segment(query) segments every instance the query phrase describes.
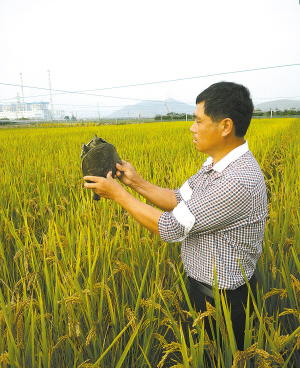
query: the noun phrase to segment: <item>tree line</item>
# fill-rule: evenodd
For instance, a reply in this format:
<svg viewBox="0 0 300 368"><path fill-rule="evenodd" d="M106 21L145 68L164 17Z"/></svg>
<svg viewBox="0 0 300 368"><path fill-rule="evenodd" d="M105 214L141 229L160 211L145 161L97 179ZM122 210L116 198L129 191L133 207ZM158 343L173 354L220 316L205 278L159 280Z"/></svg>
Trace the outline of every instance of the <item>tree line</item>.
<svg viewBox="0 0 300 368"><path fill-rule="evenodd" d="M272 115L275 116L291 116L300 115L300 110L296 109L286 109L282 111L283 110L277 109L272 109ZM253 112L253 116L270 116L270 114L271 110L267 111L256 110Z"/></svg>
<svg viewBox="0 0 300 368"><path fill-rule="evenodd" d="M155 115L155 116L154 120L159 121L168 121L173 120L171 121L186 120L192 120L194 119L194 115L192 114L180 113L170 112L165 115L159 114Z"/></svg>

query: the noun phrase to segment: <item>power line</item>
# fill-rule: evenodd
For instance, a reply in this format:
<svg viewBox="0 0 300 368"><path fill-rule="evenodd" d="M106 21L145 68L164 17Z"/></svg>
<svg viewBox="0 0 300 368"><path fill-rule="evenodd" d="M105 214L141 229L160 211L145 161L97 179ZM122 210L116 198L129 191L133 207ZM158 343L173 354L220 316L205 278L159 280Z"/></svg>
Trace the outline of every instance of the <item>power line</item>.
<svg viewBox="0 0 300 368"><path fill-rule="evenodd" d="M300 62L296 64L289 64L276 66L272 66L256 68L246 69L242 70L217 73L209 74L198 76L189 77L158 81L141 83L121 86L109 87L100 88L87 90L77 91L71 91L52 89L52 91L59 92L54 95L61 94L81 94L97 96L102 97L119 98L130 99L130 98L111 96L100 95L85 93L88 92L99 91L111 89L116 89L133 87L149 85L165 83L175 82L187 80L203 78L217 76L233 74L248 72L263 70L279 68L296 66L300 66ZM48 88L42 87L26 86L22 86L24 87L34 89L48 90ZM8 86L15 86L19 87L19 85L7 83L0 82L0 84ZM137 99L131 99L133 100L139 100Z"/></svg>
<svg viewBox="0 0 300 368"><path fill-rule="evenodd" d="M84 109L95 108L95 104L87 105L82 105L70 103L56 103L55 105L56 107L63 106L75 107L80 109ZM300 98L300 96L287 96L283 97L265 97L253 98L254 101L259 100L266 100L287 99L293 99ZM122 105L99 105L99 108L123 108L126 106ZM177 101L176 99L176 104L188 105L192 107L195 102L196 101L191 102L187 102ZM159 100L143 100L145 101L161 103L162 104L161 108L165 106L165 101ZM125 107L129 110L136 109L136 104L132 105L128 105ZM160 106L157 104L147 104L147 108L149 107L153 108L157 108ZM169 102L170 108L173 103L174 102Z"/></svg>
<svg viewBox="0 0 300 368"><path fill-rule="evenodd" d="M92 96L111 98L118 99L137 101L148 101L153 103L158 102L164 103L164 101L158 100L145 100L134 98L116 96L98 95L100 94L85 93L88 92L110 89L125 88L129 87L149 85L153 84L173 82L194 79L214 76L256 71L261 70L280 68L295 66L299 66L300 64L288 64L290 65L271 66L267 67L247 69L238 71L234 71L219 73L209 74L200 76L192 77L182 78L171 80L159 81L143 83L132 85L112 87L108 87L90 90L78 91L70 91L58 90L52 89L52 91L56 91L59 93L53 93L53 95L64 94L82 94ZM94 107L94 105L84 105L62 104L56 104L56 106L75 106L80 109L84 110L90 107ZM261 99L267 100L268 99L273 99L296 98L300 96L295 96L293 97L276 97L266 98L262 97L253 99L255 101ZM123 108L125 105L103 105L99 108ZM48 88L41 87L27 86L22 86L27 88L36 89L48 90ZM19 87L19 85L8 83L0 82L0 84L10 86L14 86ZM46 96L49 94L45 95L29 96L27 98ZM132 107L127 107L128 111L136 108L136 106L132 105ZM148 107L156 108L158 105L148 105ZM10 100L15 100L15 96L14 98L1 100L1 101ZM190 104L179 101L176 103L185 104Z"/></svg>
<svg viewBox="0 0 300 368"><path fill-rule="evenodd" d="M124 88L140 86L165 83L187 80L216 76L232 74L262 70L279 68L295 66L300 66L300 62L296 64L290 64L277 66L273 66L256 68L242 70L238 71L234 71L218 73L210 74L199 76L181 78L169 80L150 82L136 84L128 85L113 87L106 87L98 89L86 90L81 92L87 92L101 90L113 89Z"/></svg>
<svg viewBox="0 0 300 368"><path fill-rule="evenodd" d="M77 91L72 92L68 91L63 91L65 92L53 93L52 94L52 95L67 94L79 94L91 96L102 97L112 98L117 99L121 99L138 101L142 101L142 99L131 98L129 97L124 97L112 96L96 94L88 93ZM25 98L31 98L48 96L48 94L43 95L28 96ZM5 85L20 87L19 85L10 84L2 83L0 81L0 84ZM24 87L28 88L47 89L45 88L35 87L23 86ZM6 99L2 99L2 101L7 100L15 100L16 98L14 97L12 98ZM57 90L53 90L52 88L52 91L59 91Z"/></svg>

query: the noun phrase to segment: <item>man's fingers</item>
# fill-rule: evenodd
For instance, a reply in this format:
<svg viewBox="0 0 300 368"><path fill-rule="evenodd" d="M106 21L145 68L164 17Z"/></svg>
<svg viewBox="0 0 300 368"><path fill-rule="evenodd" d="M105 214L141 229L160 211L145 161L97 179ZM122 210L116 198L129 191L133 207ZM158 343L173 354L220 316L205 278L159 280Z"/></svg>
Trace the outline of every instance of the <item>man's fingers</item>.
<svg viewBox="0 0 300 368"><path fill-rule="evenodd" d="M98 182L100 181L98 180L102 178L95 176L86 176L85 175L84 180L89 181L95 182L94 183Z"/></svg>
<svg viewBox="0 0 300 368"><path fill-rule="evenodd" d="M107 175L107 179L113 179L112 176L112 171L109 171Z"/></svg>
<svg viewBox="0 0 300 368"><path fill-rule="evenodd" d="M122 165L118 163L116 163L116 167L121 171L124 171L125 167L126 168L125 164L126 166L127 162L123 160L122 161Z"/></svg>
<svg viewBox="0 0 300 368"><path fill-rule="evenodd" d="M116 165L117 169L123 171L122 168L123 170L123 165L118 164L117 162Z"/></svg>
<svg viewBox="0 0 300 368"><path fill-rule="evenodd" d="M90 189L94 189L96 187L96 183L87 183L87 181L84 185L84 187Z"/></svg>

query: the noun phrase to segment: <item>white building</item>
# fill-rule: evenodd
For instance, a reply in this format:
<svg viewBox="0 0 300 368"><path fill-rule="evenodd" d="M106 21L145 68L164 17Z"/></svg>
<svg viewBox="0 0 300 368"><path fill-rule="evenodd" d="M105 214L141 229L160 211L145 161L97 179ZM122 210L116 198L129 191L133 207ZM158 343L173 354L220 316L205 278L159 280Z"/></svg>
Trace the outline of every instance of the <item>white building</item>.
<svg viewBox="0 0 300 368"><path fill-rule="evenodd" d="M35 102L31 103L15 103L3 105L0 105L0 119L6 118L10 120L14 120L24 118L31 120L54 120L63 119L65 115L64 111L55 111L51 112L49 109L49 102Z"/></svg>
<svg viewBox="0 0 300 368"><path fill-rule="evenodd" d="M22 75L20 72L21 84L20 83L21 91L21 100L18 94L17 103L6 104L0 105L0 119L4 119L15 120L25 118L31 120L59 120L64 119L65 113L63 110L59 110L54 111L53 109L51 92L50 75L50 71L48 71L49 89L49 102L41 102L25 103L24 101L23 88Z"/></svg>

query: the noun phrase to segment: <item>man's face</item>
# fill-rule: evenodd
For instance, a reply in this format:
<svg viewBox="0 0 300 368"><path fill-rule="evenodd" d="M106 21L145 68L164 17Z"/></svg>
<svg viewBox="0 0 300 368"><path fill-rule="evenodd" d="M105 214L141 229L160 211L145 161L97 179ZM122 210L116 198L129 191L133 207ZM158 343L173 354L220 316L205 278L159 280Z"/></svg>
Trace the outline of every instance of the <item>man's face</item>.
<svg viewBox="0 0 300 368"><path fill-rule="evenodd" d="M199 103L198 102L195 112L195 120L193 124L190 129L193 134L193 142L195 146L198 151L212 156L213 154L218 148L220 141L221 135L218 128L218 124L213 122L211 118L204 113L204 101Z"/></svg>

